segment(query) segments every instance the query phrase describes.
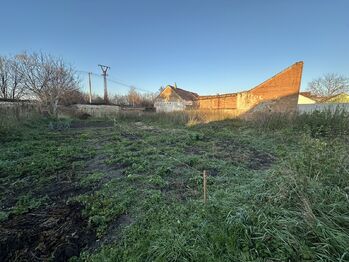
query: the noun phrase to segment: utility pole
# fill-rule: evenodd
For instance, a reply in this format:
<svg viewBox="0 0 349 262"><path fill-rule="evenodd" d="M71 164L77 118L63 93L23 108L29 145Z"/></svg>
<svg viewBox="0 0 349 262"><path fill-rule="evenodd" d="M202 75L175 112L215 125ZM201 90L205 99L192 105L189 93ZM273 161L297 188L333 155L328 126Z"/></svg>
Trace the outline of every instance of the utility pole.
<svg viewBox="0 0 349 262"><path fill-rule="evenodd" d="M92 91L91 78L91 74L93 73L89 72L88 74L89 78L89 102L91 105L92 101Z"/></svg>
<svg viewBox="0 0 349 262"><path fill-rule="evenodd" d="M109 68L110 70L110 67L108 66L99 64L98 67L99 65L102 71L102 75L104 78L104 100L105 104L109 104L108 94L107 87L107 72Z"/></svg>

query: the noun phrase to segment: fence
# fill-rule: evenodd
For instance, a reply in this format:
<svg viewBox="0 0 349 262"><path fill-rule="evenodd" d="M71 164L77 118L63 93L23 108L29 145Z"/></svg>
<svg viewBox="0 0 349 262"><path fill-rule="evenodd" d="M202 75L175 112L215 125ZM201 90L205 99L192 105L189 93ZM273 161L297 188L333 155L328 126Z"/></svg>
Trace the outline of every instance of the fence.
<svg viewBox="0 0 349 262"><path fill-rule="evenodd" d="M334 112L337 110L342 110L348 112L349 112L349 103L318 103L314 104L299 104L298 107L298 112L303 113L310 113L314 111L329 111Z"/></svg>

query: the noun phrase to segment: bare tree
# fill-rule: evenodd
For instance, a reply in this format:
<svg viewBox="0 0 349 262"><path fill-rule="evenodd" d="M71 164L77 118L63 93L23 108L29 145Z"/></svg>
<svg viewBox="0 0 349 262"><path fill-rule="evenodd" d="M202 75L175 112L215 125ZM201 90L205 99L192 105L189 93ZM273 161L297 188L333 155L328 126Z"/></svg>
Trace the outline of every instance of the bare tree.
<svg viewBox="0 0 349 262"><path fill-rule="evenodd" d="M75 104L85 104L89 103L89 95L86 93L82 92L78 90L74 90L68 93L63 96L59 103L63 105L67 106Z"/></svg>
<svg viewBox="0 0 349 262"><path fill-rule="evenodd" d="M8 99L8 95L9 77L9 69L10 71L9 63L8 59L5 57L0 57L0 97L6 99Z"/></svg>
<svg viewBox="0 0 349 262"><path fill-rule="evenodd" d="M338 74L332 73L330 74L325 74L325 75L314 80L308 84L308 90L312 93L318 96L322 97L326 97L336 95L342 93L348 92L349 90L349 78L343 76Z"/></svg>
<svg viewBox="0 0 349 262"><path fill-rule="evenodd" d="M111 100L112 103L114 104L123 106L128 105L128 96L126 95L114 95Z"/></svg>
<svg viewBox="0 0 349 262"><path fill-rule="evenodd" d="M135 87L131 87L127 95L127 98L129 105L136 106L136 105L140 105L141 100L141 96L137 91Z"/></svg>
<svg viewBox="0 0 349 262"><path fill-rule="evenodd" d="M0 57L0 97L6 99L17 100L22 98L26 94L25 89L23 83L23 79L21 71L19 70L20 66L20 63L17 57Z"/></svg>
<svg viewBox="0 0 349 262"><path fill-rule="evenodd" d="M24 87L40 101L42 105L47 106L49 114L53 116L57 116L58 105L63 97L79 90L79 82L73 68L65 63L61 58L57 58L43 53L37 53L27 54L26 53L17 56L19 61L20 69L19 69L22 74Z"/></svg>
<svg viewBox="0 0 349 262"><path fill-rule="evenodd" d="M10 83L9 90L10 98L13 99L18 99L16 100L23 98L27 93L27 91L24 85L23 80L23 75L20 69L21 68L19 59L16 56L10 60Z"/></svg>

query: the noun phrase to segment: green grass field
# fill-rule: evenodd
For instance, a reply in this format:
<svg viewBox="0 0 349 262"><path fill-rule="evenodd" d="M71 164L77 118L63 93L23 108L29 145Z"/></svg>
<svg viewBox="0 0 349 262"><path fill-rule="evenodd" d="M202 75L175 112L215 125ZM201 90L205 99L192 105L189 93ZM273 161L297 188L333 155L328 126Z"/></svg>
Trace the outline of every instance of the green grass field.
<svg viewBox="0 0 349 262"><path fill-rule="evenodd" d="M57 121L41 119L23 120L19 123L0 122L0 261L28 260L117 261L349 261L349 117L343 113L330 114L325 112L299 116L261 116L256 120L227 120L202 124L181 115L144 115L124 116L111 120L99 119L82 120L62 119ZM204 205L202 172L208 170L208 202ZM186 125L188 120L196 125Z"/></svg>

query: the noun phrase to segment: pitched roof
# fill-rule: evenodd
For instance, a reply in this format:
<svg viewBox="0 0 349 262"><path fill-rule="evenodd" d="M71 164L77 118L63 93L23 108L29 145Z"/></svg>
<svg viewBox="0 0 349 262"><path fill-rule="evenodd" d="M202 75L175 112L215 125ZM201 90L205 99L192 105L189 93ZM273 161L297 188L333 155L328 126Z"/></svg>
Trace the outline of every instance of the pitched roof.
<svg viewBox="0 0 349 262"><path fill-rule="evenodd" d="M312 92L300 92L299 95L301 95L310 99L315 100L313 101L318 101L324 98L317 96L313 94L310 93Z"/></svg>
<svg viewBox="0 0 349 262"><path fill-rule="evenodd" d="M318 102L334 102L337 100L335 99L342 100L340 99L345 100L349 99L349 95L345 93L335 94L337 95L325 96L317 96L313 94L310 93L312 92L300 92L299 94L303 96Z"/></svg>
<svg viewBox="0 0 349 262"><path fill-rule="evenodd" d="M299 94L305 97L312 98L311 92L300 92Z"/></svg>
<svg viewBox="0 0 349 262"><path fill-rule="evenodd" d="M170 85L166 86L169 87L179 96L184 100L192 100L190 101L198 100L196 99L200 96L196 93L192 92L176 87Z"/></svg>
<svg viewBox="0 0 349 262"><path fill-rule="evenodd" d="M337 102L337 99L340 103L341 100L346 101L348 101L349 99L349 95L345 93L340 93L338 94L326 97L323 98L323 102Z"/></svg>

